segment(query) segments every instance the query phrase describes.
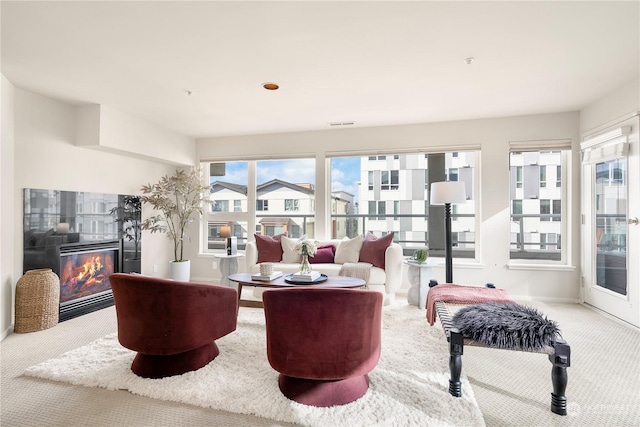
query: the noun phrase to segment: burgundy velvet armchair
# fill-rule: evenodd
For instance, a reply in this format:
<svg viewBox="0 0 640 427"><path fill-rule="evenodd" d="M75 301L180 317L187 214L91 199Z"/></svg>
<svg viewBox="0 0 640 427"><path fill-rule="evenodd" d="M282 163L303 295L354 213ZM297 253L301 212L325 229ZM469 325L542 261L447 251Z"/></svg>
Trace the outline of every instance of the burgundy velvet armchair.
<svg viewBox="0 0 640 427"><path fill-rule="evenodd" d="M267 354L270 365L280 373L278 382L281 391L288 398L303 404L324 407L347 404L363 396L368 389L369 383L368 373L374 369L378 362L381 348L381 319L383 296L379 291L321 288L288 288L284 289L269 289L263 292L263 299L266 323Z"/></svg>
<svg viewBox="0 0 640 427"><path fill-rule="evenodd" d="M133 361L131 368L134 373L144 378L159 378L176 375L199 369L211 362L219 353L215 340L236 330L237 314L237 291L231 288L210 284L176 281L133 274L116 273L110 276L117 317L119 342L125 347L138 352Z"/></svg>

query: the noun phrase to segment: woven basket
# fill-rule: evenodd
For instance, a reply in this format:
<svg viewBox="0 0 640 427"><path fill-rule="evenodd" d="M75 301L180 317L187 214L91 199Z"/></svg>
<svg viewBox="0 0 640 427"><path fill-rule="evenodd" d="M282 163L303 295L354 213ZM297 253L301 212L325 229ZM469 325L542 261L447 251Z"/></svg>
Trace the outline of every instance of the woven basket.
<svg viewBox="0 0 640 427"><path fill-rule="evenodd" d="M38 331L50 328L58 324L59 318L59 310L60 284L58 276L49 269L38 269L28 271L19 279L16 286L15 305L15 321L14 332L21 333Z"/></svg>

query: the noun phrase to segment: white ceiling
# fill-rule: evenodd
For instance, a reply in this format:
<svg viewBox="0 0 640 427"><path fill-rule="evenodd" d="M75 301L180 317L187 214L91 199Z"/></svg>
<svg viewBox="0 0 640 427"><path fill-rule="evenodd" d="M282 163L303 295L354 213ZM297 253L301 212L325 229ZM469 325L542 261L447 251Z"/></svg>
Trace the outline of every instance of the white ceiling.
<svg viewBox="0 0 640 427"><path fill-rule="evenodd" d="M304 2L185 1L94 2L1 2L2 73L16 86L79 105L88 103L103 104L152 121L182 134L198 137L327 129L329 122L355 121L359 127L575 111L634 80L640 73L640 2L600 2L506 2L395 2ZM265 91L261 83L278 82L280 91ZM465 64L466 57L475 57L473 64Z"/></svg>

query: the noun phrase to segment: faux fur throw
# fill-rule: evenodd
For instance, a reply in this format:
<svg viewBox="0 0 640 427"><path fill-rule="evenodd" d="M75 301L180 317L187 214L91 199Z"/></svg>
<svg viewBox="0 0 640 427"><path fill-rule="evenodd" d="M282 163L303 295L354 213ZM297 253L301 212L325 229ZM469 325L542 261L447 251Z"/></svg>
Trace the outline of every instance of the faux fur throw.
<svg viewBox="0 0 640 427"><path fill-rule="evenodd" d="M487 303L467 306L461 309L453 316L453 323L465 338L471 339L483 345L496 348L526 351L538 351L553 344L560 335L560 331L556 322L548 319L534 308L514 303Z"/></svg>
<svg viewBox="0 0 640 427"><path fill-rule="evenodd" d="M373 264L362 262L353 263L345 262L341 267L339 273L340 276L344 276L358 278L364 280L367 284L369 281L371 268Z"/></svg>

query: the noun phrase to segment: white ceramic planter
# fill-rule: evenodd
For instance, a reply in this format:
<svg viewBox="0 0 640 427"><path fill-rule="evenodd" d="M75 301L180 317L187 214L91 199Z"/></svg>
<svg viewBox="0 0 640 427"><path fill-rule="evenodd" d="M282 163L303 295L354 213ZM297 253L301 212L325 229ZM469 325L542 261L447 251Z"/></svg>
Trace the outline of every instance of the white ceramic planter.
<svg viewBox="0 0 640 427"><path fill-rule="evenodd" d="M185 282L189 281L190 277L190 260L180 262L172 261L170 263L170 278L177 281L181 281Z"/></svg>

